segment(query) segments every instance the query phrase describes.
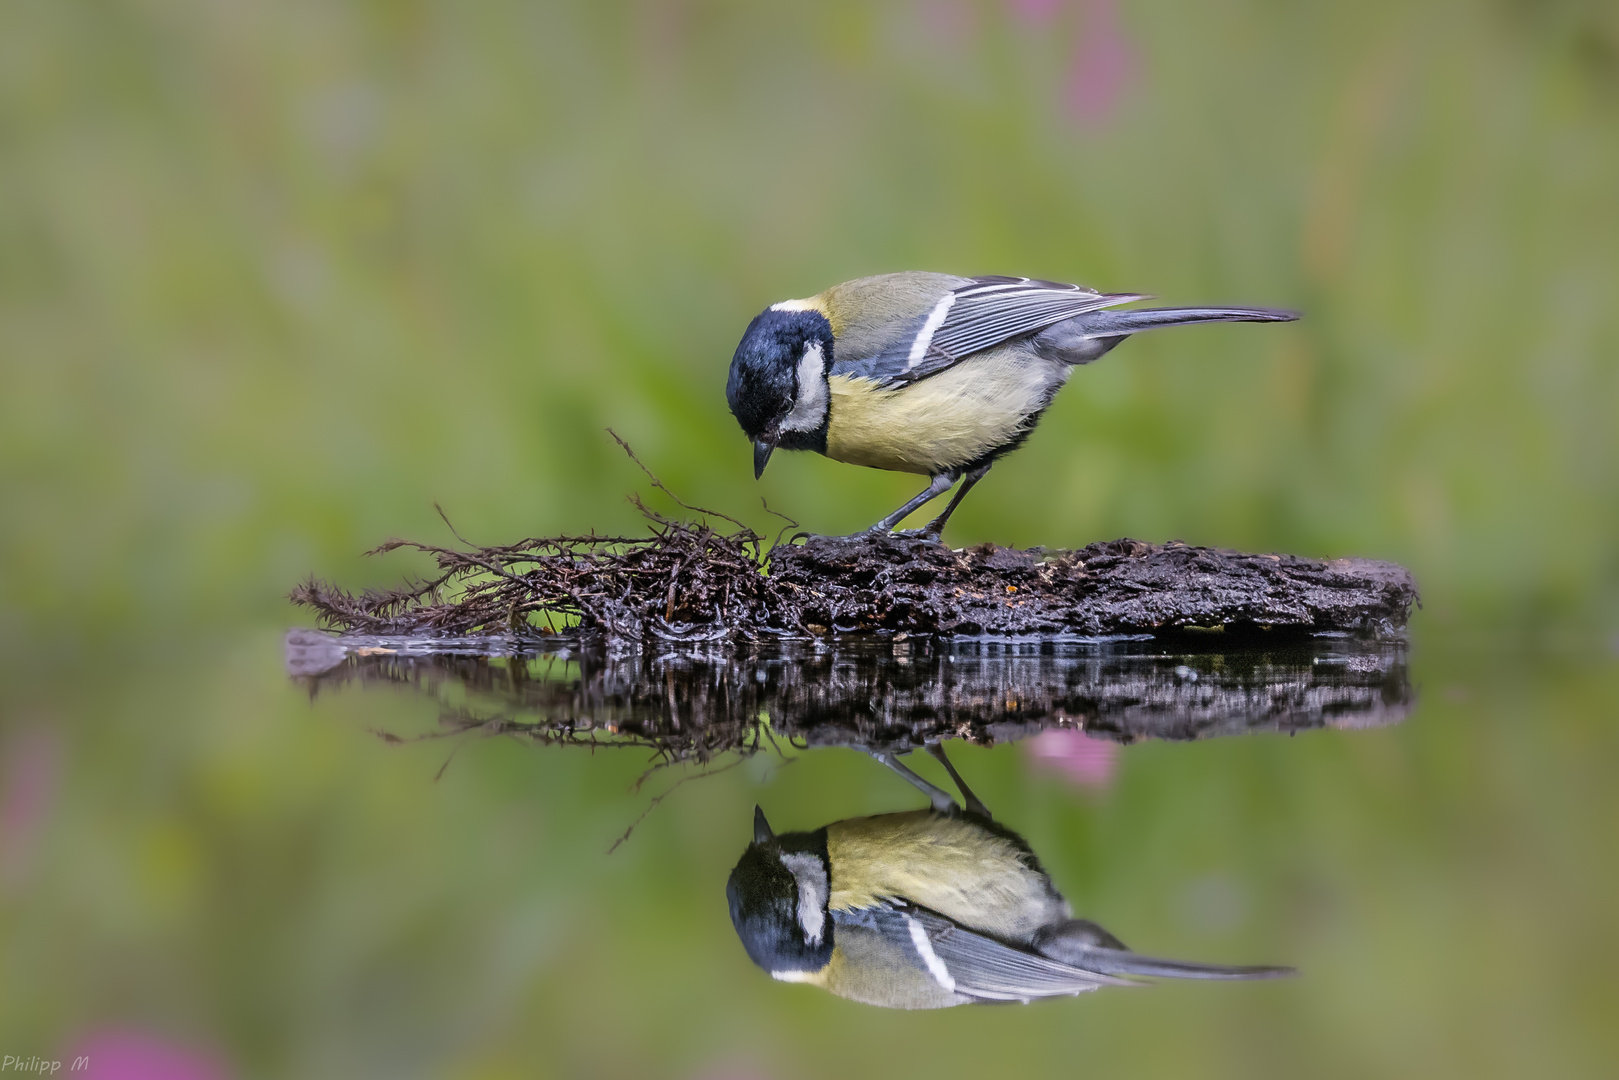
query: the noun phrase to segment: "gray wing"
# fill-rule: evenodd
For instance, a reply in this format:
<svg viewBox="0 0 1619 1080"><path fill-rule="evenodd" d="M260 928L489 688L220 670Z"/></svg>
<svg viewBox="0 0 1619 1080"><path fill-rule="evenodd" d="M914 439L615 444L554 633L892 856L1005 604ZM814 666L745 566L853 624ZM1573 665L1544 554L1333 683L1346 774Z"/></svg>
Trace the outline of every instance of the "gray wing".
<svg viewBox="0 0 1619 1080"><path fill-rule="evenodd" d="M944 991L983 1001L1026 1001L1039 998L1074 995L1105 985L1132 985L1130 980L1073 967L979 934L929 910L905 904L890 904L848 912L834 912L834 919L840 926L847 922L879 934L914 966L929 973Z"/></svg>
<svg viewBox="0 0 1619 1080"><path fill-rule="evenodd" d="M1084 313L1146 298L1135 294L1103 294L1090 288L1035 279L992 276L975 278L945 295L903 341L863 366L886 387L900 386L937 374L970 355L1034 333Z"/></svg>
<svg viewBox="0 0 1619 1080"><path fill-rule="evenodd" d="M873 920L846 921L834 917L836 954L841 954L842 963L833 965L825 986L830 992L849 999L886 1008L909 1009L932 1009L972 1003L974 999L940 983L921 962L908 935L887 933Z"/></svg>

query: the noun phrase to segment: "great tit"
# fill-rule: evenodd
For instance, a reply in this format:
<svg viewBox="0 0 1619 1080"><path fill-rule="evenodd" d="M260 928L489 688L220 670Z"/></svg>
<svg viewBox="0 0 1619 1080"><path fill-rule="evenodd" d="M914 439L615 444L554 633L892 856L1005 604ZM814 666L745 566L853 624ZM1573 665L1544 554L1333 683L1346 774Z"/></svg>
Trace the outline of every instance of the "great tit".
<svg viewBox="0 0 1619 1080"><path fill-rule="evenodd" d="M886 533L916 509L963 481L944 512L917 534L936 539L961 500L999 457L1021 446L1075 366L1094 361L1136 332L1159 327L1229 321L1279 322L1297 319L1295 312L1254 308L1171 308L1107 311L1147 297L1134 294L1106 294L1076 285L1005 276L967 278L937 273L903 272L850 280L806 299L775 303L752 321L733 356L727 386L728 405L753 445L756 479L776 448L814 451L841 462L929 476L929 486L869 530Z"/></svg>
<svg viewBox="0 0 1619 1080"><path fill-rule="evenodd" d="M964 808L888 754L873 755L930 795L932 809L843 820L811 832L774 833L760 808L754 808L753 839L730 876L727 892L733 924L751 960L778 980L809 983L854 1001L890 1008L919 1009L1075 995L1106 985L1132 985L1134 976L1210 979L1259 979L1293 974L1291 968L1260 966L1235 967L1157 959L1136 954L1096 923L1076 918L1024 839L993 820L937 746L933 748L962 793Z"/></svg>

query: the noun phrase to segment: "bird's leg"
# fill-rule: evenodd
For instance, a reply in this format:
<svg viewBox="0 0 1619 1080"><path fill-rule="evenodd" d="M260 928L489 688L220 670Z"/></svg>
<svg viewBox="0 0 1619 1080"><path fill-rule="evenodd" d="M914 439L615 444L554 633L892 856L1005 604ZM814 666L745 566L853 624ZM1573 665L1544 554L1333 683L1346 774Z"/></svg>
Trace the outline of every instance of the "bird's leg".
<svg viewBox="0 0 1619 1080"><path fill-rule="evenodd" d="M967 811L992 820L992 814L967 785L946 755L942 742L927 745L927 751L941 762L962 795L963 803Z"/></svg>
<svg viewBox="0 0 1619 1080"><path fill-rule="evenodd" d="M960 474L953 470L933 476L928 487L897 510L868 529L868 533L888 533L902 520L921 506L942 494L956 481Z"/></svg>
<svg viewBox="0 0 1619 1080"><path fill-rule="evenodd" d="M920 532L922 537L936 540L940 538L945 524L971 488L988 473L991 464L985 464L967 473L960 486L943 512Z"/></svg>
<svg viewBox="0 0 1619 1080"><path fill-rule="evenodd" d="M887 766L916 787L929 797L934 811L942 813L954 813L957 809L956 803L948 793L932 784L908 768L892 753L871 751L874 758Z"/></svg>

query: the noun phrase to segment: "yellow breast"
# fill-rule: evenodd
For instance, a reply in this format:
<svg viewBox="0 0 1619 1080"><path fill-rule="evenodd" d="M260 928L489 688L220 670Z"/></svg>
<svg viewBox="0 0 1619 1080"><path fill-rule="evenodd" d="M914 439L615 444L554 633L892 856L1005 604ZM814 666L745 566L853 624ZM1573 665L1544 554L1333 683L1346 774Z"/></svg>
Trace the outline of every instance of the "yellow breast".
<svg viewBox="0 0 1619 1080"><path fill-rule="evenodd" d="M1066 379L1069 367L1007 350L999 350L967 359L942 373L898 389L884 390L868 379L841 375L831 376L826 455L836 460L886 470L932 475L969 464L1015 440Z"/></svg>

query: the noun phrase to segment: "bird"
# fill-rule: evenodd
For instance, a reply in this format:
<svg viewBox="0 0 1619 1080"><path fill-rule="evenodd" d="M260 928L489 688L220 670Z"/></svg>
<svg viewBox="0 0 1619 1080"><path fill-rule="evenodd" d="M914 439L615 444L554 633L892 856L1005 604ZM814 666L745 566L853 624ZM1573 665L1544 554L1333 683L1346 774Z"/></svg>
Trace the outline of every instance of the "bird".
<svg viewBox="0 0 1619 1080"><path fill-rule="evenodd" d="M754 808L753 837L726 883L732 925L752 962L779 981L812 984L846 999L890 1009L924 1009L1069 996L1112 985L1139 985L1139 977L1240 980L1295 975L1294 968L1274 966L1229 966L1160 959L1135 953L1102 927L1074 914L1024 839L996 821L961 779L940 746L930 746L962 793L963 806L888 754L873 755L930 795L931 808L843 820L812 831L776 834L759 806Z"/></svg>
<svg viewBox="0 0 1619 1080"><path fill-rule="evenodd" d="M1104 293L1083 286L1021 277L902 272L860 278L833 285L812 297L774 303L751 321L733 356L726 386L729 408L752 443L755 478L759 479L775 449L814 451L841 462L929 477L927 488L865 531L890 533L905 517L961 482L950 503L930 524L906 535L938 540L951 514L998 459L1022 445L1075 367L1093 362L1136 332L1164 327L1231 321L1284 322L1299 318L1295 311L1241 307L1112 309L1149 298L1146 294Z"/></svg>

